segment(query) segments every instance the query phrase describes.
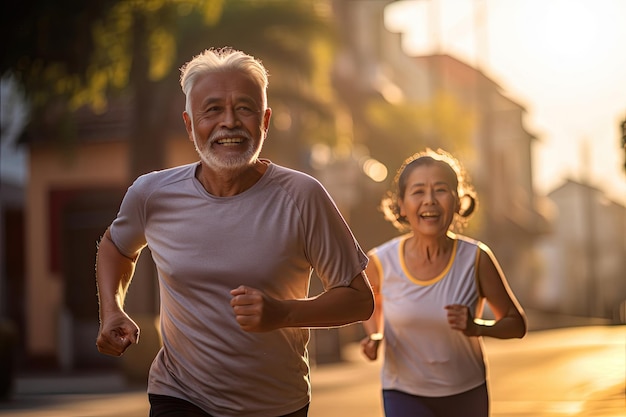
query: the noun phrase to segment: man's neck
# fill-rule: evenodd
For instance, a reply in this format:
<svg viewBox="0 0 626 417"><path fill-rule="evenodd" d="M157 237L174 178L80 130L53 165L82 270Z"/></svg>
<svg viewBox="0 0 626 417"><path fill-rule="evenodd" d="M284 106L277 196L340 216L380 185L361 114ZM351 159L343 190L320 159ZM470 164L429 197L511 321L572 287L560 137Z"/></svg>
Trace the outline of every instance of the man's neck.
<svg viewBox="0 0 626 417"><path fill-rule="evenodd" d="M242 193L256 184L266 171L268 166L268 161L257 160L251 164L244 167L230 170L224 169L215 170L209 167L202 161L196 172L196 177L208 193L217 197L227 197L236 195Z"/></svg>

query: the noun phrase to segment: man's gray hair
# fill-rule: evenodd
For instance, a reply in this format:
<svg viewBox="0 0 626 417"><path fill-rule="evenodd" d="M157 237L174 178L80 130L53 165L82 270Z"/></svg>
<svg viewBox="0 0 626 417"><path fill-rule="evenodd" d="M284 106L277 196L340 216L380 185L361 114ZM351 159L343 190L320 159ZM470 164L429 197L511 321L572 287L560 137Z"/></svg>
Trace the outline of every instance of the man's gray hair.
<svg viewBox="0 0 626 417"><path fill-rule="evenodd" d="M260 61L254 57L243 52L229 47L219 48L220 49L212 48L208 49L199 54L194 57L180 68L181 73L180 82L183 91L186 97L186 111L190 112L189 94L199 76L210 73L229 71L241 71L249 75L262 88L263 94L263 103L264 109L267 105L267 96L266 92L268 85L268 73L266 69Z"/></svg>

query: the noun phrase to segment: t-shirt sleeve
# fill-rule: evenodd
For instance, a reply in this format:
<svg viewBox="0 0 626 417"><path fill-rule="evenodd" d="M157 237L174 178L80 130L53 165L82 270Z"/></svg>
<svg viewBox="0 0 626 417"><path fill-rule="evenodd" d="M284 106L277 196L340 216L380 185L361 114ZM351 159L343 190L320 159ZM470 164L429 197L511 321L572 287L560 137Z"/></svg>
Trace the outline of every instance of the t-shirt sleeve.
<svg viewBox="0 0 626 417"><path fill-rule="evenodd" d="M335 287L348 286L354 277L364 270L368 262L368 258L361 248L349 227L330 196L323 186L318 181L313 181L305 187L307 195L303 205L303 214L307 256L312 266L316 272L326 290Z"/></svg>
<svg viewBox="0 0 626 417"><path fill-rule="evenodd" d="M144 187L141 178L133 183L126 193L123 199L118 213L110 227L111 236L114 243L120 252L126 256L131 257L146 246L145 227L145 201L143 189Z"/></svg>

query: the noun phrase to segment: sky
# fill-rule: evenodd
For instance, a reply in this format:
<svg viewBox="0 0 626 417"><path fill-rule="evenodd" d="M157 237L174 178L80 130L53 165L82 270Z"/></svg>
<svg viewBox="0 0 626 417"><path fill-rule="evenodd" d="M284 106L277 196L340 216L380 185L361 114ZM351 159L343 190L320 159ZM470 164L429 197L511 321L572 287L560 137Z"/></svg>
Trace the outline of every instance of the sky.
<svg viewBox="0 0 626 417"><path fill-rule="evenodd" d="M414 56L437 52L449 54L478 68L502 87L503 93L526 109L524 124L527 130L538 138L533 149L533 173L535 189L545 195L568 179L587 182L604 191L609 198L626 205L626 172L624 168L624 152L621 146L621 122L626 119L626 0L402 0L391 4L386 11L385 21L389 30L402 33L403 47L408 54Z"/></svg>

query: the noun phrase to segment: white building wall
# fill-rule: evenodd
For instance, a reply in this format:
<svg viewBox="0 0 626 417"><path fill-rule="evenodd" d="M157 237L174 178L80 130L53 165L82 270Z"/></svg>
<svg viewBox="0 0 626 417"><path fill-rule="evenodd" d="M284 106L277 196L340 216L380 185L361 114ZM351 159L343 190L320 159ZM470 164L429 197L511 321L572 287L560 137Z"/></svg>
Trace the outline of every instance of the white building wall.
<svg viewBox="0 0 626 417"><path fill-rule="evenodd" d="M626 208L605 198L600 191L590 186L570 181L552 192L549 197L554 201L558 209L554 234L544 240L540 247L546 262L545 269L546 273L537 289L536 293L546 309L568 314L612 318L617 313L618 305L626 299Z"/></svg>

